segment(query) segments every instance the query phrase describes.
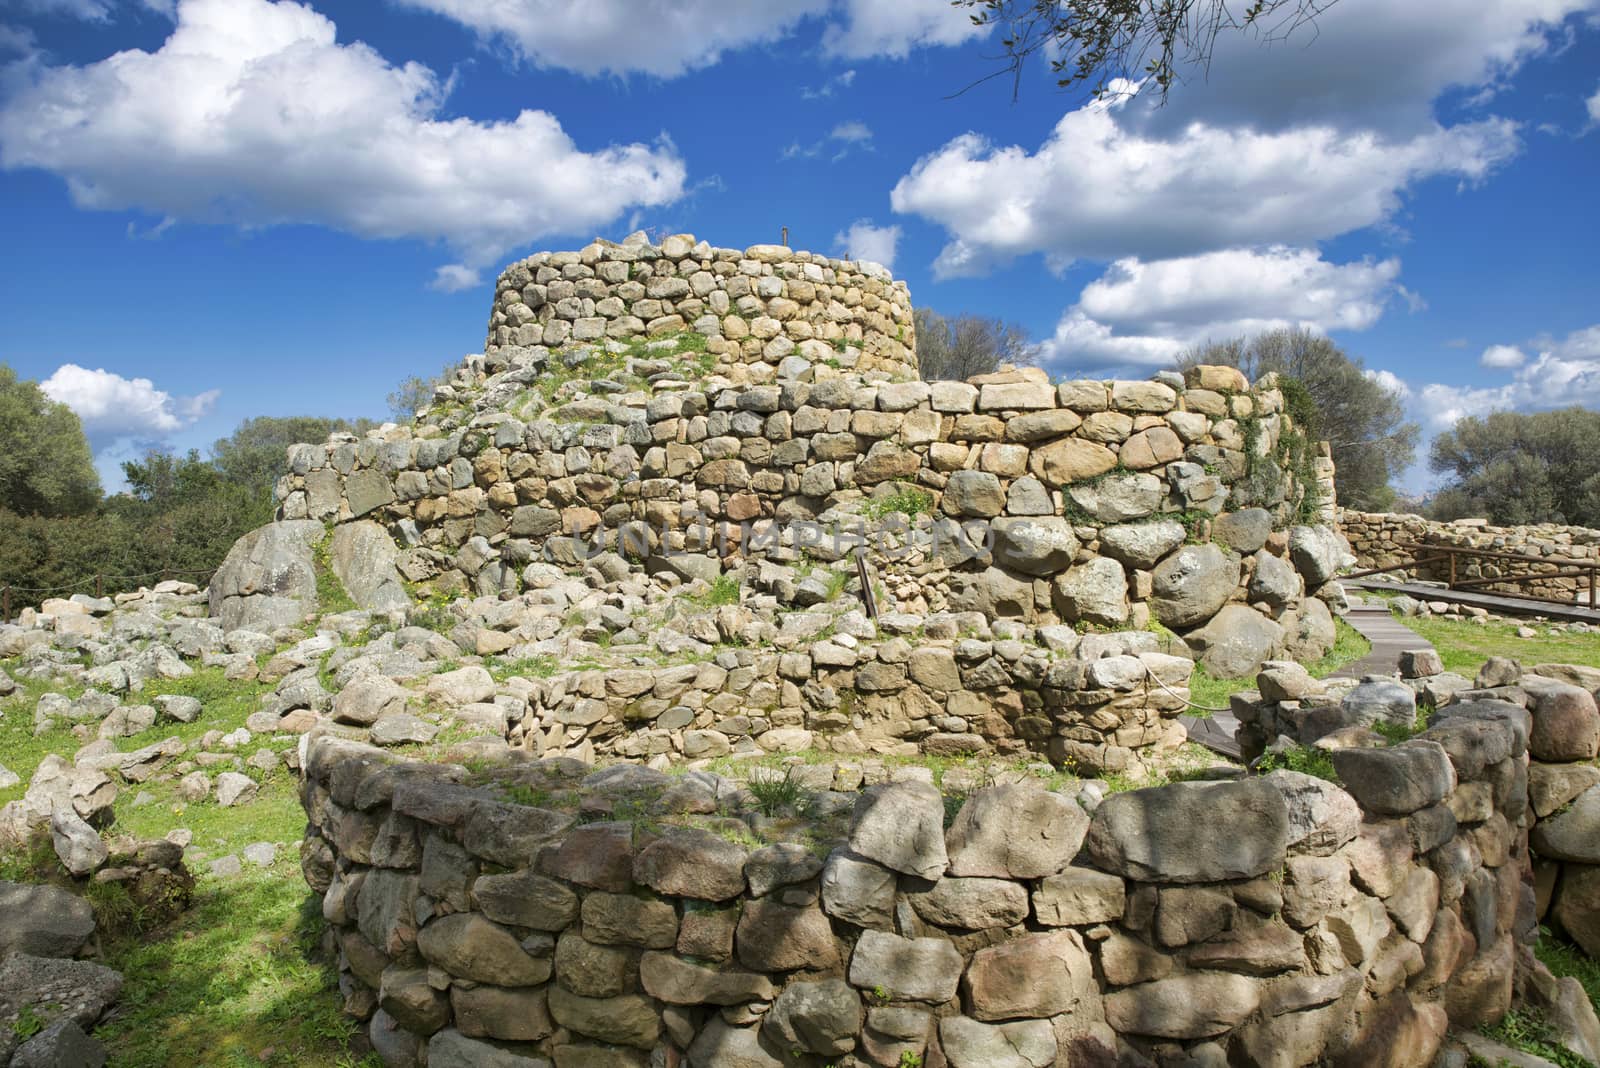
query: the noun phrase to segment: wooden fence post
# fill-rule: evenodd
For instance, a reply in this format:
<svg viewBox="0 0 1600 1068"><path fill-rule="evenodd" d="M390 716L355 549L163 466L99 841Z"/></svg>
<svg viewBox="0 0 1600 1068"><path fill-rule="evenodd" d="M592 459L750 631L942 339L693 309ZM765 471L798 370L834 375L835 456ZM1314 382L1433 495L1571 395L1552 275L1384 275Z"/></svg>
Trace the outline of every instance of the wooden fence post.
<svg viewBox="0 0 1600 1068"><path fill-rule="evenodd" d="M11 618L12 588L9 584L0 589L0 623L8 622Z"/></svg>
<svg viewBox="0 0 1600 1068"><path fill-rule="evenodd" d="M95 576L95 595L96 599L103 598L103 575L98 572Z"/></svg>

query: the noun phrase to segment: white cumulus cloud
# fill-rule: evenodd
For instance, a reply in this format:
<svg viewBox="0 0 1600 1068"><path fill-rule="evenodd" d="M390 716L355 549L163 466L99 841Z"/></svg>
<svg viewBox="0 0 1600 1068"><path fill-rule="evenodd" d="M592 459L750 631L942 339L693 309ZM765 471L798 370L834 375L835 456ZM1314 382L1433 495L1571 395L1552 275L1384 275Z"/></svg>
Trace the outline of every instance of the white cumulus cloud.
<svg viewBox="0 0 1600 1068"><path fill-rule="evenodd" d="M1597 88L1596 92L1586 100L1586 108L1591 122L1600 123L1600 88Z"/></svg>
<svg viewBox="0 0 1600 1068"><path fill-rule="evenodd" d="M831 24L824 33L823 48L830 54L851 57L885 56L903 59L913 48L935 46L955 46L988 34L988 28L972 24L970 9L954 5L948 0L843 0L843 21Z"/></svg>
<svg viewBox="0 0 1600 1068"><path fill-rule="evenodd" d="M189 397L176 396L158 388L147 378L128 378L103 369L92 370L68 362L39 384L41 390L55 401L65 404L79 416L86 434L97 451L118 439L160 439L187 428L209 413L220 396L220 390L211 390Z"/></svg>
<svg viewBox="0 0 1600 1068"><path fill-rule="evenodd" d="M1489 368L1516 368L1527 362L1527 356L1520 348L1510 345L1497 344L1487 347L1482 354L1479 361L1482 366Z"/></svg>
<svg viewBox="0 0 1600 1068"><path fill-rule="evenodd" d="M1365 377L1377 384L1387 391L1398 395L1403 399L1409 399L1412 395L1412 391L1409 385L1395 373L1385 369L1367 369L1363 372Z"/></svg>
<svg viewBox="0 0 1600 1068"><path fill-rule="evenodd" d="M1317 331L1366 329L1375 323L1398 290L1399 260L1327 263L1315 250L1279 246L1262 249L1231 249L1163 260L1120 259L1081 292L1078 302L1069 308L1042 349L1042 362L1054 370L1164 365L1191 346L1282 327L1300 327Z"/></svg>
<svg viewBox="0 0 1600 1068"><path fill-rule="evenodd" d="M1478 387L1439 383L1426 384L1419 392L1416 414L1435 429L1444 429L1463 416L1487 414L1499 410L1533 411L1576 405L1600 408L1600 323L1571 332L1561 338L1545 336L1525 345L1536 352L1517 368L1510 382L1498 386Z"/></svg>
<svg viewBox="0 0 1600 1068"><path fill-rule="evenodd" d="M75 203L89 209L136 209L183 221L259 226L310 222L369 238L415 238L447 244L471 270L491 264L512 248L552 234L591 234L634 207L666 204L683 194L686 170L672 143L613 145L585 152L546 110L522 110L514 120L487 122L441 117L450 86L419 62L395 66L364 43L338 44L335 23L301 4L264 0L181 0L172 36L155 53L131 49L83 66L46 66L34 61L0 109L0 166L42 168L65 177Z"/></svg>
<svg viewBox="0 0 1600 1068"><path fill-rule="evenodd" d="M1043 252L1058 266L1077 259L1108 260L1131 255L1147 259L1187 256L1226 247L1274 244L1305 245L1383 221L1399 207L1401 190L1415 180L1442 173L1478 180L1516 152L1515 124L1498 119L1441 127L1396 142L1368 131L1345 133L1330 126L1301 127L1274 133L1193 123L1170 139L1139 134L1118 120L1122 105L1096 102L1066 114L1038 150L995 146L978 133L963 134L917 162L891 191L894 211L920 215L944 226L953 236L934 263L936 276L975 275L1017 256Z"/></svg>
<svg viewBox="0 0 1600 1068"><path fill-rule="evenodd" d="M669 79L716 63L725 52L776 41L790 33L804 18L826 12L832 0L788 0L782 3L729 3L721 0L525 0L402 0L409 6L437 13L468 27L482 37L507 43L523 60L538 66L566 69L584 75L640 73Z"/></svg>
<svg viewBox="0 0 1600 1068"><path fill-rule="evenodd" d="M847 258L875 262L892 271L901 232L900 226L876 226L866 219L855 221L848 229L835 234L834 242Z"/></svg>

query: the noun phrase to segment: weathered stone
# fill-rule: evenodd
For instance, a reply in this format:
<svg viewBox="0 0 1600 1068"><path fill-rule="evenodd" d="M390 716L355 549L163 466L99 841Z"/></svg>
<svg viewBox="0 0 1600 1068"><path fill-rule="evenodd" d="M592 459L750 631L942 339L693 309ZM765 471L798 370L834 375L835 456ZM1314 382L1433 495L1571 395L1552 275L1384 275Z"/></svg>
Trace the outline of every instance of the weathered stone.
<svg viewBox="0 0 1600 1068"><path fill-rule="evenodd" d="M76 955L94 934L96 924L92 906L83 898L54 886L20 884L0 881L0 960L17 953L37 957L71 957Z"/></svg>
<svg viewBox="0 0 1600 1068"><path fill-rule="evenodd" d="M1074 926L1114 922L1121 919L1126 907L1126 889L1122 878L1086 868L1070 867L1059 874L1046 877L1032 893L1032 903L1038 923L1048 926Z"/></svg>
<svg viewBox="0 0 1600 1068"><path fill-rule="evenodd" d="M645 948L666 949L674 945L678 932L677 912L670 903L657 899L596 891L585 895L581 908L584 935L589 941L610 945L633 945Z"/></svg>
<svg viewBox="0 0 1600 1068"><path fill-rule="evenodd" d="M1272 515L1264 508L1246 508L1238 511L1223 513L1214 520L1212 526L1212 539L1242 554L1250 554L1260 551L1266 543L1272 531Z"/></svg>
<svg viewBox="0 0 1600 1068"><path fill-rule="evenodd" d="M763 1047L758 1030L754 1028L731 1026L719 1016L712 1016L687 1050L689 1068L782 1068L783 1061Z"/></svg>
<svg viewBox="0 0 1600 1068"><path fill-rule="evenodd" d="M813 982L792 982L787 984L774 1002L763 1023L763 1030L771 1035L774 1045L786 1050L801 1050L823 1057L835 1057L850 1053L854 1048L862 1026L863 1014L860 996L847 984L838 978Z"/></svg>
<svg viewBox="0 0 1600 1068"><path fill-rule="evenodd" d="M998 516L1005 508L1005 494L998 478L993 474L986 471L963 470L952 473L945 487L942 502L943 510L949 515L971 517L987 517Z"/></svg>
<svg viewBox="0 0 1600 1068"><path fill-rule="evenodd" d="M892 930L894 926L893 911L897 882L895 873L876 863L843 850L835 850L829 857L822 872L821 895L823 909L831 916L860 927Z"/></svg>
<svg viewBox="0 0 1600 1068"><path fill-rule="evenodd" d="M636 882L664 894L713 901L722 901L739 896L745 889L743 870L748 854L743 847L699 828L671 828L640 852L633 862L633 877Z"/></svg>
<svg viewBox="0 0 1600 1068"><path fill-rule="evenodd" d="M427 969L410 969L392 966L384 971L378 995L378 1003L382 1009L409 1031L424 1036L430 1035L442 1028L450 1020L450 1003L444 991L434 989L430 984Z"/></svg>
<svg viewBox="0 0 1600 1068"><path fill-rule="evenodd" d="M924 921L944 927L966 930L980 930L1011 926L1024 920L1029 912L1028 894L1023 886L1010 880L978 877L968 878L947 877L939 880L930 890L908 894L908 899L917 913Z"/></svg>
<svg viewBox="0 0 1600 1068"><path fill-rule="evenodd" d="M1125 623L1129 615L1128 582L1122 565L1108 557L1095 557L1057 577L1052 592L1054 605L1061 616L1070 622L1114 626Z"/></svg>
<svg viewBox="0 0 1600 1068"><path fill-rule="evenodd" d="M522 949L519 939L510 931L475 914L459 914L435 919L422 928L417 937L417 945L424 958L455 976L480 982L509 986L524 986L542 983L551 976L550 961L531 957Z"/></svg>
<svg viewBox="0 0 1600 1068"><path fill-rule="evenodd" d="M1289 831L1288 813L1282 794L1273 786L1255 779L1233 782L1179 783L1113 795L1101 803L1093 815L1085 844L1091 861L1101 869L1129 878L1170 883L1213 882L1254 877L1277 869L1283 863ZM1205 812L1205 820L1194 820L1196 812Z"/></svg>
<svg viewBox="0 0 1600 1068"><path fill-rule="evenodd" d="M1058 1046L1055 1034L1048 1021L1033 1020L999 1024L985 1024L964 1016L949 1016L940 1021L940 1035L943 1051L951 1068L1046 1068L1057 1063Z"/></svg>
<svg viewBox="0 0 1600 1068"><path fill-rule="evenodd" d="M752 972L722 972L683 961L668 953L646 952L640 960L640 978L645 991L658 1000L676 1005L698 1005L702 1004L733 1005L754 1001L770 1001L777 990L766 976Z"/></svg>
<svg viewBox="0 0 1600 1068"><path fill-rule="evenodd" d="M1204 1038L1230 1031L1257 1009L1260 999L1260 980L1230 973L1194 973L1155 981L1115 991L1104 998L1106 1020L1116 1030L1128 1034L1177 1039Z"/></svg>
<svg viewBox="0 0 1600 1068"><path fill-rule="evenodd" d="M963 980L970 1016L985 1021L1047 1017L1069 1012L1078 1001L1098 998L1091 957L1076 931L1058 930L1045 933L1028 934L1005 943L976 951Z"/></svg>
<svg viewBox="0 0 1600 1068"><path fill-rule="evenodd" d="M750 854L743 866L743 874L750 887L751 897L762 897L781 887L809 881L822 871L823 863L812 851L793 843L778 843L761 848Z"/></svg>
<svg viewBox="0 0 1600 1068"><path fill-rule="evenodd" d="M273 523L246 534L236 542L209 583L209 602L211 614L220 618L223 629L269 631L279 626L294 625L318 608L314 548L327 534L322 522L310 520L289 520Z"/></svg>
<svg viewBox="0 0 1600 1068"><path fill-rule="evenodd" d="M849 968L849 982L858 988L872 990L883 988L891 999L943 1003L954 996L962 973L962 958L955 946L946 940L937 938L903 938L893 934L868 930L862 933L851 956Z"/></svg>
<svg viewBox="0 0 1600 1068"><path fill-rule="evenodd" d="M1191 649L1200 654L1199 661L1213 676L1221 678L1237 678L1252 674L1282 649L1285 635L1283 626L1240 603L1223 606L1204 626L1185 634L1185 641Z"/></svg>
<svg viewBox="0 0 1600 1068"><path fill-rule="evenodd" d="M1298 772L1279 770L1262 777L1264 781L1270 783L1283 795L1289 814L1288 848L1295 851L1323 855L1331 854L1355 836L1361 823L1361 812L1356 800L1337 784Z"/></svg>
<svg viewBox="0 0 1600 1068"><path fill-rule="evenodd" d="M986 787L975 791L967 798L945 838L951 876L1029 879L1052 875L1066 869L1081 847L1089 826L1089 817L1074 801L1055 793L1020 784Z"/></svg>
<svg viewBox="0 0 1600 1068"><path fill-rule="evenodd" d="M453 984L450 990L450 1001L456 1027L463 1035L504 1041L531 1042L546 1038L554 1032L555 1026L548 1010L546 989L542 988L511 988L488 985L465 986Z"/></svg>
<svg viewBox="0 0 1600 1068"><path fill-rule="evenodd" d="M1342 569L1355 563L1355 558L1344 538L1337 532L1327 527L1296 526L1290 532L1289 547L1291 559L1305 578L1308 588L1315 588L1330 580Z"/></svg>
<svg viewBox="0 0 1600 1068"><path fill-rule="evenodd" d="M943 797L931 783L909 781L868 788L856 802L849 842L852 850L893 870L927 879L937 878L946 870L947 861L943 824Z"/></svg>
<svg viewBox="0 0 1600 1068"><path fill-rule="evenodd" d="M412 602L397 568L399 550L383 527L371 520L337 525L328 541L327 555L329 568L359 609L379 612L407 609Z"/></svg>
<svg viewBox="0 0 1600 1068"><path fill-rule="evenodd" d="M1156 939L1162 946L1175 947L1208 940L1231 926L1237 911L1233 897L1225 891L1206 887L1163 887L1159 892L1155 926Z"/></svg>
<svg viewBox="0 0 1600 1068"><path fill-rule="evenodd" d="M486 1041L467 1037L455 1029L445 1029L432 1036L427 1045L427 1068L550 1068L546 1059L522 1055L500 1048Z"/></svg>
<svg viewBox="0 0 1600 1068"><path fill-rule="evenodd" d="M1594 786L1578 795L1564 810L1540 820L1533 829L1532 845L1541 856L1585 864L1600 864L1600 786Z"/></svg>
<svg viewBox="0 0 1600 1068"><path fill-rule="evenodd" d="M1152 576L1151 610L1162 623L1170 627L1182 629L1199 625L1216 614L1238 586L1240 575L1239 559L1227 555L1214 544L1186 546L1165 559L1155 569Z"/></svg>
<svg viewBox="0 0 1600 1068"><path fill-rule="evenodd" d="M606 1042L649 1050L656 1042L660 1033L660 1019L649 999L636 995L623 995L606 998L587 998L568 992L559 985L553 985L548 990L547 1000L551 1015L558 1024L580 1034Z"/></svg>
<svg viewBox="0 0 1600 1068"><path fill-rule="evenodd" d="M50 819L50 833L55 854L69 873L79 877L88 876L100 868L107 859L108 851L98 832L68 807L56 808Z"/></svg>
<svg viewBox="0 0 1600 1068"><path fill-rule="evenodd" d="M1529 751L1535 760L1556 763L1591 760L1600 752L1600 716L1594 696L1582 688L1559 682L1540 680L1535 686L1533 677L1524 680L1524 687L1529 697L1528 710L1532 718L1532 730L1529 740Z"/></svg>
<svg viewBox="0 0 1600 1068"><path fill-rule="evenodd" d="M528 870L479 876L472 884L472 895L485 917L496 922L537 930L558 932L572 925L578 916L579 902L577 895L561 883Z"/></svg>
<svg viewBox="0 0 1600 1068"><path fill-rule="evenodd" d="M738 959L748 968L756 971L779 972L804 968L822 971L837 969L841 964L838 947L826 916L816 906L795 908L767 897L747 903L740 917L735 942Z"/></svg>
<svg viewBox="0 0 1600 1068"><path fill-rule="evenodd" d="M995 560L1001 566L1030 575L1046 576L1055 574L1072 562L1080 546L1071 527L1065 520L1055 517L1003 517L995 520L991 525L995 538Z"/></svg>
<svg viewBox="0 0 1600 1068"><path fill-rule="evenodd" d="M1442 746L1432 741L1412 740L1390 748L1338 748L1331 754L1336 770L1347 789L1366 810L1392 815L1405 815L1443 800L1456 786L1455 770Z"/></svg>
<svg viewBox="0 0 1600 1068"><path fill-rule="evenodd" d="M1115 525L1102 528L1099 533L1102 552L1129 567L1144 570L1150 570L1165 556L1184 542L1186 535L1183 525L1173 520L1166 519L1140 523Z"/></svg>

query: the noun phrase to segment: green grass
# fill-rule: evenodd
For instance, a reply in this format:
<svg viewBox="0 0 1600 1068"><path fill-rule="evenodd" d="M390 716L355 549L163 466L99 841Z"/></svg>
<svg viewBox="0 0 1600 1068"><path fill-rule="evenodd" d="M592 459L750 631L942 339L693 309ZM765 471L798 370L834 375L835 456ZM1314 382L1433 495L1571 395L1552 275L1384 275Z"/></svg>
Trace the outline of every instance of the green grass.
<svg viewBox="0 0 1600 1068"><path fill-rule="evenodd" d="M266 773L244 765L241 769L261 784L255 801L225 810L210 799L188 804L177 795L175 776L121 786L111 832L156 839L181 826L194 835L187 859L198 880L191 908L165 927L150 929L151 913L136 906L118 884L76 886L100 915L105 963L123 972L126 981L118 1016L97 1030L114 1064L139 1068L166 1066L304 1066L310 1068L377 1066L377 1060L355 1061L349 1050L355 1024L342 1015L334 967L314 955L322 921L316 900L304 883L294 846L306 831L294 774L283 766ZM182 680L154 680L128 702L149 703L160 693L198 697L204 709L195 723L160 722L140 735L114 740L119 750L131 750L175 735L193 748L205 732L241 727L271 685L228 680L220 668L200 668ZM52 751L68 758L85 743L64 727L34 738L32 712L39 693L76 691L41 680L19 680L22 692L0 703L0 762L19 774L24 783L0 793L0 802L20 798L40 760ZM0 878L67 880L46 841L36 849L0 856ZM261 841L276 843L279 857L269 869L247 867L245 875L222 879L209 875L209 861ZM243 760L262 747L281 753L297 744L293 736L259 736L236 754Z"/></svg>
<svg viewBox="0 0 1600 1068"><path fill-rule="evenodd" d="M1367 655L1371 649L1371 644L1343 619L1335 619L1336 639L1332 648L1322 658L1304 665L1313 677L1323 678L1346 665ZM1221 678L1212 676L1197 664L1188 684L1192 701L1208 708L1226 708L1232 694L1256 688L1256 677Z"/></svg>
<svg viewBox="0 0 1600 1068"><path fill-rule="evenodd" d="M354 612L358 607L332 568L329 553L331 533L318 542L314 550L314 566L318 601L321 611L328 613Z"/></svg>
<svg viewBox="0 0 1600 1068"><path fill-rule="evenodd" d="M861 509L863 515L874 520L880 520L892 514L901 514L911 518L932 513L933 499L931 494L908 483L897 483L894 493L872 498L864 502Z"/></svg>
<svg viewBox="0 0 1600 1068"><path fill-rule="evenodd" d="M1439 617L1398 617L1402 623L1436 646L1446 670L1473 677L1486 659L1493 655L1510 656L1527 665L1542 663L1568 663L1600 668L1600 643L1593 634L1553 632L1537 624L1491 622L1484 624ZM1535 638L1518 638L1515 630L1522 625L1534 626L1541 633Z"/></svg>
<svg viewBox="0 0 1600 1068"><path fill-rule="evenodd" d="M486 662L486 668L494 679L501 682L513 677L534 678L547 678L563 670L563 665L557 657L548 654L511 660L491 658Z"/></svg>
<svg viewBox="0 0 1600 1068"><path fill-rule="evenodd" d="M1339 779L1330 755L1325 751L1314 747L1296 746L1281 751L1265 753L1256 766L1257 771L1264 774L1277 770L1290 770L1337 783Z"/></svg>
<svg viewBox="0 0 1600 1068"><path fill-rule="evenodd" d="M317 902L304 885L293 857L284 857L270 869L225 881L204 880L189 911L172 927L152 939L116 941L106 948L106 963L124 973L126 983L116 1020L96 1032L109 1049L111 1063L133 1068L172 1066L291 1066L317 1068L378 1065L375 1056L357 1062L347 1050L356 1025L342 1014L335 969L314 957L322 922Z"/></svg>
<svg viewBox="0 0 1600 1068"><path fill-rule="evenodd" d="M698 604L709 607L736 605L740 602L741 587L738 577L731 573L723 573L711 582L707 590L691 597Z"/></svg>

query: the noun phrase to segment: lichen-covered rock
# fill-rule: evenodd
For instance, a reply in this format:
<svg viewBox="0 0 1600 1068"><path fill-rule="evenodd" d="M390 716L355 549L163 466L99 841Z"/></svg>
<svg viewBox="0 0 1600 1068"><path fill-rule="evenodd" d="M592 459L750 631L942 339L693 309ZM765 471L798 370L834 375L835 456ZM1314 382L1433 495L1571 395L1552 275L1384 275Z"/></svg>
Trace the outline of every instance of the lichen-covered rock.
<svg viewBox="0 0 1600 1068"><path fill-rule="evenodd" d="M1061 795L1023 784L990 786L971 793L945 836L951 876L1029 879L1052 875L1067 868L1081 847L1089 826L1089 817L1077 803Z"/></svg>
<svg viewBox="0 0 1600 1068"><path fill-rule="evenodd" d="M907 781L869 788L857 800L849 842L852 850L893 870L927 879L935 879L944 872L948 863L943 826L943 800L939 791L930 783Z"/></svg>
<svg viewBox="0 0 1600 1068"><path fill-rule="evenodd" d="M1085 845L1092 863L1104 870L1132 879L1181 883L1203 883L1255 877L1277 869L1283 862L1289 834L1288 810L1282 794L1273 786L1255 779L1234 782L1180 783L1112 795L1102 802L1093 815ZM1204 811L1208 818L1196 821L1193 814Z"/></svg>
<svg viewBox="0 0 1600 1068"><path fill-rule="evenodd" d="M1152 580L1151 610L1162 623L1174 629L1185 629L1205 623L1222 608L1239 584L1241 571L1239 559L1225 554L1216 544L1188 545L1166 558L1154 569Z"/></svg>
<svg viewBox="0 0 1600 1068"><path fill-rule="evenodd" d="M211 615L219 617L224 631L243 629L265 631L299 622L318 607L314 549L327 534L322 522L303 519L275 522L244 535L231 549L209 584Z"/></svg>

